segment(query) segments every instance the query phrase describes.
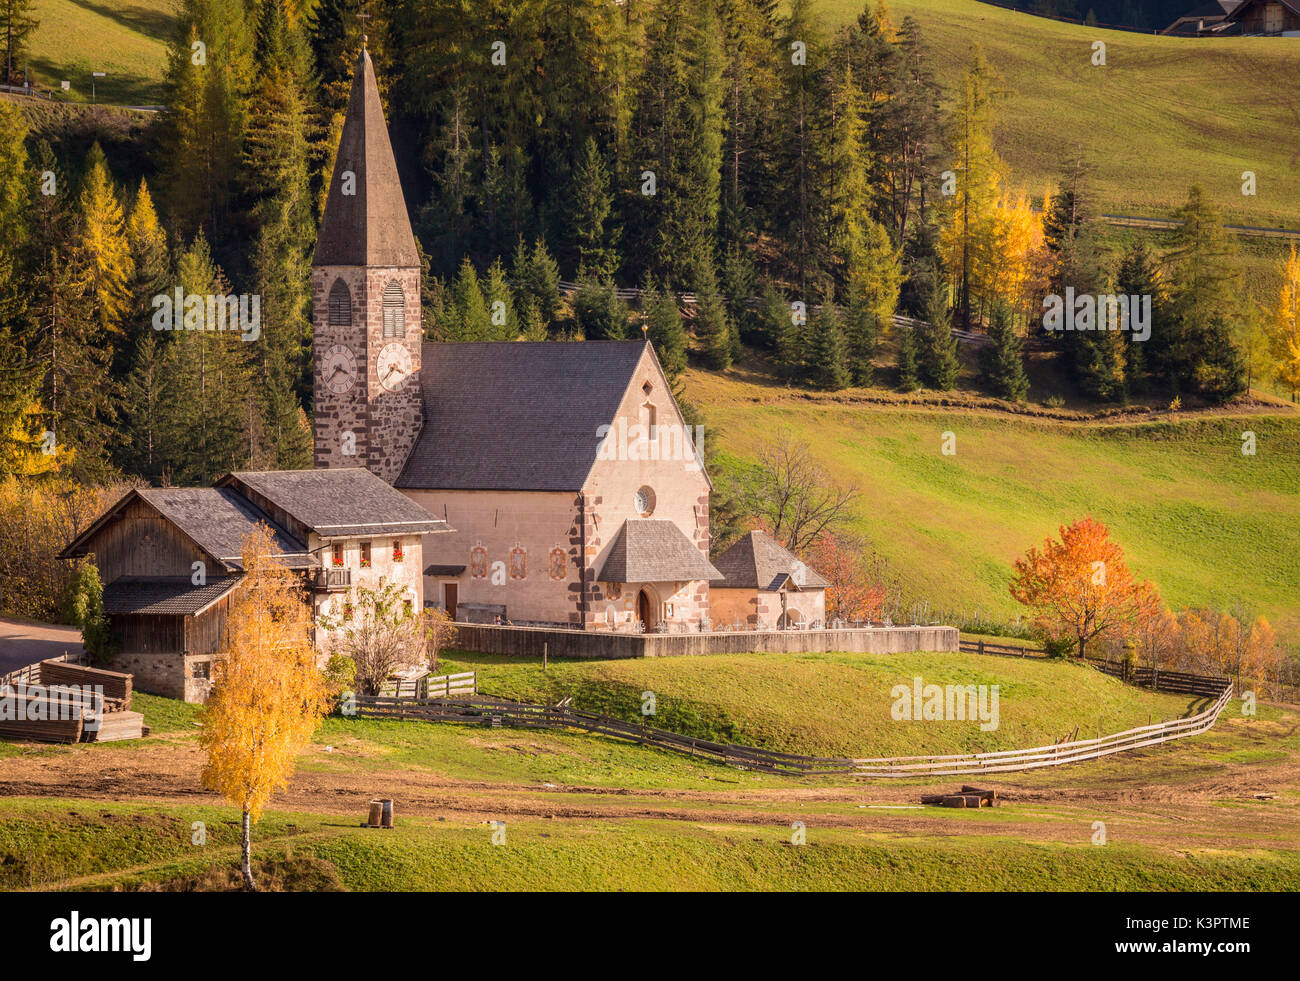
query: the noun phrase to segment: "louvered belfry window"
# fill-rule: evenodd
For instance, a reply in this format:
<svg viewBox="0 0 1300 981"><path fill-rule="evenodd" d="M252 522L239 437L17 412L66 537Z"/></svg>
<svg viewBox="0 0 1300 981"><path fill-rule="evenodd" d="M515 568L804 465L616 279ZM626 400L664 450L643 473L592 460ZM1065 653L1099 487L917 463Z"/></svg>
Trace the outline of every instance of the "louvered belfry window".
<svg viewBox="0 0 1300 981"><path fill-rule="evenodd" d="M384 289L383 298L383 337L388 338L405 338L405 325L404 316L405 312L404 293L399 283L395 280L389 282Z"/></svg>
<svg viewBox="0 0 1300 981"><path fill-rule="evenodd" d="M337 278L330 291L328 301L328 321L330 326L351 326L352 322L351 300L350 291L342 278Z"/></svg>

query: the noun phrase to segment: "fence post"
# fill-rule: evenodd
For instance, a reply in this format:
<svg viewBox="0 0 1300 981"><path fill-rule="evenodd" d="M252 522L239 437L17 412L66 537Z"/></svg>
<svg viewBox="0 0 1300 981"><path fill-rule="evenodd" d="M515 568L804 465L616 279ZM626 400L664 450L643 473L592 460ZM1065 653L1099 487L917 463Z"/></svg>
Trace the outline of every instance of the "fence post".
<svg viewBox="0 0 1300 981"><path fill-rule="evenodd" d="M984 640L981 638L978 642L978 653L983 656L984 653Z"/></svg>
<svg viewBox="0 0 1300 981"><path fill-rule="evenodd" d="M548 655L548 643L544 641L543 648L542 666L544 672L547 669Z"/></svg>

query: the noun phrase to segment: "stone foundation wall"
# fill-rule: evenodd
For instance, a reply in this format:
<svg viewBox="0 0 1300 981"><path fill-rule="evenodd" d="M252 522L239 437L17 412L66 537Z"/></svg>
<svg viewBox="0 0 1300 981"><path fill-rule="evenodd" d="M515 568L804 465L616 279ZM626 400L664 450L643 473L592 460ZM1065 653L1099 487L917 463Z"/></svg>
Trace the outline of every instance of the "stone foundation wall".
<svg viewBox="0 0 1300 981"><path fill-rule="evenodd" d="M211 664L215 656L211 654L149 653L120 653L101 666L113 670L133 674L132 689L194 703L205 702L210 691ZM201 675L206 671L207 677L195 677L196 673Z"/></svg>
<svg viewBox="0 0 1300 981"><path fill-rule="evenodd" d="M612 659L730 653L852 652L857 653L886 654L919 651L958 651L959 631L954 627L917 626L827 630L640 635L589 630L577 631L536 628L457 624L458 636L451 646L461 650L526 657L540 657L546 644L548 657L583 659Z"/></svg>

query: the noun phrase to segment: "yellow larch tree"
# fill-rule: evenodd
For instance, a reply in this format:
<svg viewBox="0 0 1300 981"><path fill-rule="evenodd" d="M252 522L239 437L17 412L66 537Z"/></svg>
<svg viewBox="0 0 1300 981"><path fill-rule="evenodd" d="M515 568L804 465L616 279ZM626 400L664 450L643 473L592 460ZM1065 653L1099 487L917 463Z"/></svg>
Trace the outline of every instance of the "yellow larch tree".
<svg viewBox="0 0 1300 981"><path fill-rule="evenodd" d="M251 869L251 825L257 822L271 795L287 786L300 752L306 747L329 706L329 691L317 664L310 637L310 612L299 577L280 559L270 529L261 525L242 542L243 576L231 604L220 658L215 665L213 691L201 714L201 744L208 758L202 773L203 787L217 791L242 810L242 879L249 890L257 889Z"/></svg>
<svg viewBox="0 0 1300 981"><path fill-rule="evenodd" d="M1291 389L1291 398L1295 403L1300 386L1300 255L1292 243L1289 256L1281 266L1282 280L1278 305L1271 313L1268 332L1278 378Z"/></svg>

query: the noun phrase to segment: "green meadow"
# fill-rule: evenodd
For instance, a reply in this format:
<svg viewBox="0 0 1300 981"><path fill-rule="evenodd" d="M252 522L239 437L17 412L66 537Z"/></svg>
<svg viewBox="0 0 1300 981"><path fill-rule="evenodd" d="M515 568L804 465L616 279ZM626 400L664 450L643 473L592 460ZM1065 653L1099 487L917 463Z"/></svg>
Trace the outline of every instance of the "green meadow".
<svg viewBox="0 0 1300 981"><path fill-rule="evenodd" d="M551 663L544 672L539 662L511 657L456 652L445 657L439 670L477 672L480 691L521 701L552 704L568 696L577 710L614 716L695 737L809 755L866 757L994 751L1053 743L1077 730L1084 737L1181 716L1200 707L1200 701L1138 690L1083 665L1061 661L1023 660L954 653L918 653L905 655L829 654L748 654ZM894 686L911 688L917 676L926 684L999 686L998 728L984 732L977 721L928 722L893 719ZM645 691L654 693L654 715L641 714Z"/></svg>
<svg viewBox="0 0 1300 981"><path fill-rule="evenodd" d="M1151 890L1240 891L1296 889L1300 860L1294 852L1208 848L1176 850L1120 842L1096 849L1082 834L1079 844L1018 840L1003 830L912 836L809 824L804 845L793 845L791 829L783 823L738 824L716 821L506 819L503 840L492 823L400 817L395 832L363 829L334 816L271 811L257 827L254 866L266 888L379 891L587 890L716 891L785 890ZM156 806L14 799L0 802L0 889L187 890L234 887L238 825L231 808ZM206 843L193 844L194 822L205 825ZM977 822L991 812L951 816L954 821Z"/></svg>
<svg viewBox="0 0 1300 981"><path fill-rule="evenodd" d="M722 465L737 476L753 465L761 446L779 431L797 434L835 482L856 485L861 492L851 524L874 544L912 596L929 602L931 609L1010 622L1023 610L1007 592L1013 560L1069 522L1088 514L1106 523L1137 574L1154 581L1171 607L1242 604L1269 618L1280 635L1300 639L1300 419L1294 415L1187 415L1133 423L1075 422L975 409L915 406L904 409L854 399L854 391L828 396L776 387L766 380L691 372L686 392L703 407L724 451ZM1242 455L1244 431L1255 433L1256 455ZM943 455L944 432L955 436L955 454Z"/></svg>
<svg viewBox="0 0 1300 981"><path fill-rule="evenodd" d="M1300 48L1287 38L1194 39L1138 34L1062 23L967 0L888 0L895 22L910 14L920 25L940 83L950 94L956 91L975 44L982 44L1005 89L999 112L998 148L1012 170L1011 184L1039 199L1057 176L1062 158L1078 144L1090 151L1101 205L1107 212L1164 217L1185 199L1188 186L1199 181L1235 224L1300 228L1300 170L1295 167L1295 136L1300 103ZM817 6L830 26L849 21L862 10L862 0L822 0ZM1249 169L1258 177L1257 195L1243 197L1241 174ZM1106 66L1093 66L1093 43L1106 44Z"/></svg>

